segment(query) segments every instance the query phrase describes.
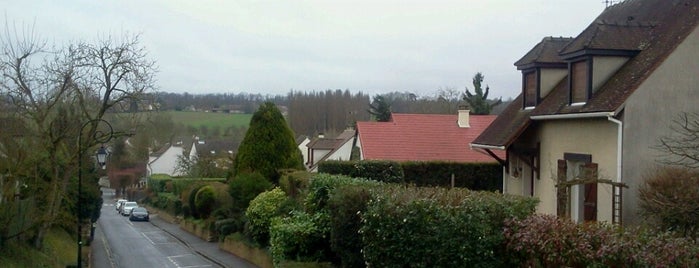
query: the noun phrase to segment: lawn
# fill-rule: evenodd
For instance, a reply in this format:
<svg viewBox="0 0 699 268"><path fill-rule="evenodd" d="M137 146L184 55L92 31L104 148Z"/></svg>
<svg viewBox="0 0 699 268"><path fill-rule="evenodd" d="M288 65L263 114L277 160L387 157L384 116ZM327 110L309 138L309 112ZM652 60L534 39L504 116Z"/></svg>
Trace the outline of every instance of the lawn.
<svg viewBox="0 0 699 268"><path fill-rule="evenodd" d="M162 112L170 115L174 122L179 124L180 123L186 126L190 126L198 129L204 126L210 129L212 129L218 126L222 129L226 129L230 127L247 127L253 114L236 114L222 113L200 112L172 111L166 111Z"/></svg>

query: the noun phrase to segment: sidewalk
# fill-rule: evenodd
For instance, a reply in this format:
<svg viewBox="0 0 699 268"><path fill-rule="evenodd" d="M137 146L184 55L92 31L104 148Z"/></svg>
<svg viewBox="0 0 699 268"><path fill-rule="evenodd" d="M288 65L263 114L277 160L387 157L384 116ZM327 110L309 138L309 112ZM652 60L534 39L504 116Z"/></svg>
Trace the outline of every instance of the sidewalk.
<svg viewBox="0 0 699 268"><path fill-rule="evenodd" d="M217 242L208 242L200 238L181 229L178 224L171 223L162 219L156 214L151 214L150 222L154 225L160 228L182 242L190 248L221 267L242 268L254 268L258 267L250 263L245 260L225 251L219 249Z"/></svg>

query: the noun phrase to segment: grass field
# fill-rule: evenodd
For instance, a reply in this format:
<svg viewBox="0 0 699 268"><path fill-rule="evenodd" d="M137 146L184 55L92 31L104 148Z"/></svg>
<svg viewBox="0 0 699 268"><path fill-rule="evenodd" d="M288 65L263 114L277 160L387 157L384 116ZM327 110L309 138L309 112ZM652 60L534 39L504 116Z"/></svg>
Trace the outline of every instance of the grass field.
<svg viewBox="0 0 699 268"><path fill-rule="evenodd" d="M196 112L174 111L166 111L162 113L169 114L176 124L181 124L199 129L203 126L210 128L220 127L222 129L226 129L230 127L248 127L252 114L232 114L224 113Z"/></svg>

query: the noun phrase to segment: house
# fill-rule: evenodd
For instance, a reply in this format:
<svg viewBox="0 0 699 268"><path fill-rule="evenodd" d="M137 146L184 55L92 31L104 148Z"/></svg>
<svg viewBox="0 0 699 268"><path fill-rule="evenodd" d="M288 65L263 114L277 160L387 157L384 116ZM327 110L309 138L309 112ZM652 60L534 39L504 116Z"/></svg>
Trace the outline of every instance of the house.
<svg viewBox="0 0 699 268"><path fill-rule="evenodd" d="M150 154L148 164L148 172L149 176L155 174L166 174L170 176L180 176L185 175L177 169L178 158L184 155L184 150L182 142L178 142L174 144L168 144L164 146L159 150Z"/></svg>
<svg viewBox="0 0 699 268"><path fill-rule="evenodd" d="M458 115L430 114L409 114L393 113L389 122L357 122L357 136L356 146L359 147L360 159L365 160L421 161L443 161L469 163L475 163L496 162L493 158L481 152L469 149L469 143L479 135L496 117L495 115L470 115L468 110L459 110Z"/></svg>
<svg viewBox="0 0 699 268"><path fill-rule="evenodd" d="M213 161L217 167L225 169L232 167L234 155L237 150L237 147L232 140L219 139L217 140L205 140L195 137L190 149L187 154L189 159L193 161L196 161L200 159L208 159Z"/></svg>
<svg viewBox="0 0 699 268"><path fill-rule="evenodd" d="M638 191L644 173L656 166L658 153L654 148L659 138L673 134L670 128L671 121L683 112L699 112L699 74L699 27L699 1L628 0L607 8L586 28L577 37L567 38L546 37L514 64L522 74L522 92L484 132L471 143L472 148L490 152L506 152L506 157L497 159L505 165L503 177L503 192L540 198L537 212L557 215L577 221L605 221L617 224L630 224L638 222Z"/></svg>
<svg viewBox="0 0 699 268"><path fill-rule="evenodd" d="M295 138L295 140L297 145L302 155L303 162L304 164L308 162L308 152L309 154L308 145L311 140L305 135L300 135Z"/></svg>
<svg viewBox="0 0 699 268"><path fill-rule="evenodd" d="M345 130L335 138L325 138L322 134L308 143L307 146L307 157L305 163L307 169L312 172L317 172L318 164L323 161L330 160L350 160L355 133L354 128Z"/></svg>

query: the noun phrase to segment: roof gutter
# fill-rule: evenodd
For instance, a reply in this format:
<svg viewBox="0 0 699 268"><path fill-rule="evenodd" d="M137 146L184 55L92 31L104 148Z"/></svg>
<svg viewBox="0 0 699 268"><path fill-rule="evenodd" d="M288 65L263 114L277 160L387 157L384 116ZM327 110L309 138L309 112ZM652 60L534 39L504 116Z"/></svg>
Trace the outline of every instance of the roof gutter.
<svg viewBox="0 0 699 268"><path fill-rule="evenodd" d="M505 146L498 146L481 144L471 143L470 146L471 149L490 149L505 150Z"/></svg>
<svg viewBox="0 0 699 268"><path fill-rule="evenodd" d="M543 115L531 116L530 119L535 121L540 120L547 120L568 119L572 119L595 118L607 118L611 116L614 116L614 112L596 112L592 113L583 113L565 114Z"/></svg>

